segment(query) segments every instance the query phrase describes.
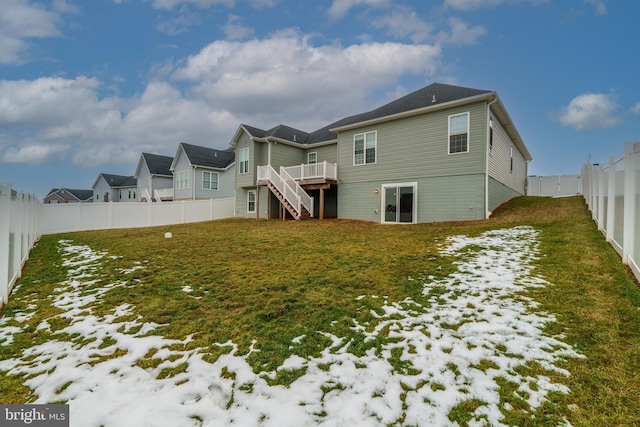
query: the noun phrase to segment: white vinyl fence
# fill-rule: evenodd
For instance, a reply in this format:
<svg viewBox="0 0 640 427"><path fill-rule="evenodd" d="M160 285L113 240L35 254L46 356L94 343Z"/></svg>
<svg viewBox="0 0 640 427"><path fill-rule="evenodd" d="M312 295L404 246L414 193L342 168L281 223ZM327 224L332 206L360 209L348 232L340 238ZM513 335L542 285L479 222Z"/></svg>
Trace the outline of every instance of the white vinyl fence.
<svg viewBox="0 0 640 427"><path fill-rule="evenodd" d="M12 190L11 185L0 184L0 307L7 303L9 294L17 280L21 275L23 266L29 256L30 251L40 235L40 225L41 203L35 196L18 191Z"/></svg>
<svg viewBox="0 0 640 427"><path fill-rule="evenodd" d="M22 268L34 244L41 235L80 231L158 226L206 221L233 217L235 209L235 198L222 199L152 203L112 203L91 203L41 204L35 196L12 190L10 185L0 185L0 307L6 304L13 285L21 275Z"/></svg>
<svg viewBox="0 0 640 427"><path fill-rule="evenodd" d="M533 175L528 177L527 196L534 196L557 197L572 196L582 194L582 184L580 175L566 175L538 176Z"/></svg>
<svg viewBox="0 0 640 427"><path fill-rule="evenodd" d="M206 221L233 217L235 209L235 198L187 201L165 202L150 203L132 202L49 204L42 206L43 213L42 234L53 234L65 232L146 227Z"/></svg>
<svg viewBox="0 0 640 427"><path fill-rule="evenodd" d="M640 281L640 142L626 143L624 156L610 157L608 164L587 164L582 168L583 191L585 199L594 220L608 241L620 255L624 263L628 265Z"/></svg>

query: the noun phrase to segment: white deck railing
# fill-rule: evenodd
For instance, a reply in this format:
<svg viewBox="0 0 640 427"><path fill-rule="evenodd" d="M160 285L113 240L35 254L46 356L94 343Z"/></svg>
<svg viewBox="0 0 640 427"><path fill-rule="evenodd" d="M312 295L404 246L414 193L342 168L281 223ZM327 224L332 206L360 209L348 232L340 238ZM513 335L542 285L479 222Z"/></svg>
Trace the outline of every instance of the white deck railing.
<svg viewBox="0 0 640 427"><path fill-rule="evenodd" d="M280 167L280 174L285 180L290 187L294 189L294 190L300 199L300 204L305 207L313 218L313 198L310 196L308 194L287 171L284 167ZM301 214L300 210L297 211Z"/></svg>
<svg viewBox="0 0 640 427"><path fill-rule="evenodd" d="M303 164L284 168L291 177L295 180L303 180L319 178L326 179L337 180L337 164L324 161L323 163L307 164Z"/></svg>
<svg viewBox="0 0 640 427"><path fill-rule="evenodd" d="M173 200L174 196L174 189L172 188L168 188L164 189L158 189L154 190L154 194L156 199L156 201Z"/></svg>

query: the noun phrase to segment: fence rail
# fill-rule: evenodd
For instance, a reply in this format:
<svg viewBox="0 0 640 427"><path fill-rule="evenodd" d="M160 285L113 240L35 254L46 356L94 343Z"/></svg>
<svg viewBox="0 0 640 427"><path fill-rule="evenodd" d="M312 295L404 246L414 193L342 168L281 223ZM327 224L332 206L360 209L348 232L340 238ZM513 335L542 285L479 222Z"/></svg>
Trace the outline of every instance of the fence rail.
<svg viewBox="0 0 640 427"><path fill-rule="evenodd" d="M40 235L41 213L42 205L34 195L26 194L20 191L13 190L10 185L0 185L0 307L7 303L9 294L17 280L21 277L22 269L29 256L30 251Z"/></svg>
<svg viewBox="0 0 640 427"><path fill-rule="evenodd" d="M582 182L584 198L592 214L594 220L607 240L621 256L624 263L628 264L639 281L640 278L640 142L630 142L625 145L624 155L616 157L610 157L608 164L586 164L582 170Z"/></svg>

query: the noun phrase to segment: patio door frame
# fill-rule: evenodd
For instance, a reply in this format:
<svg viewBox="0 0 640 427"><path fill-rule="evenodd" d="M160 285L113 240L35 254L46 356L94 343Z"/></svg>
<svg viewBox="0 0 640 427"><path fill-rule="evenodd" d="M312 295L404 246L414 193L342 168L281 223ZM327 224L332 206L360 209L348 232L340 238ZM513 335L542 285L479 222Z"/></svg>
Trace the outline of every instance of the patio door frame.
<svg viewBox="0 0 640 427"><path fill-rule="evenodd" d="M406 182L404 183L390 183L381 185L381 223L386 224L417 224L417 192L418 182ZM411 221L400 221L400 209L402 204L400 198L400 188L408 188L412 188L411 211ZM396 188L395 195L396 199L393 204L395 208L396 216L395 221L386 221L387 205L391 206L392 205L387 203L387 189Z"/></svg>

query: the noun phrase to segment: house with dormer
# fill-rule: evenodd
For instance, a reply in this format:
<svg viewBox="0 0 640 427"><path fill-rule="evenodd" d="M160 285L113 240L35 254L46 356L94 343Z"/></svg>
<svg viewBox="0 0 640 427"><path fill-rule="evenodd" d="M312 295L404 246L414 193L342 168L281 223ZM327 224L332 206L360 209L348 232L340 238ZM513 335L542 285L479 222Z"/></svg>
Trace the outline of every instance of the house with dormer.
<svg viewBox="0 0 640 427"><path fill-rule="evenodd" d="M230 142L238 160L236 171L236 216L263 218L283 218L288 216L298 219L329 216L388 224L487 219L494 209L514 197L526 194L527 167L532 158L496 91L434 83L373 110L341 119L310 133L282 125L266 130L244 124L240 125Z"/></svg>

